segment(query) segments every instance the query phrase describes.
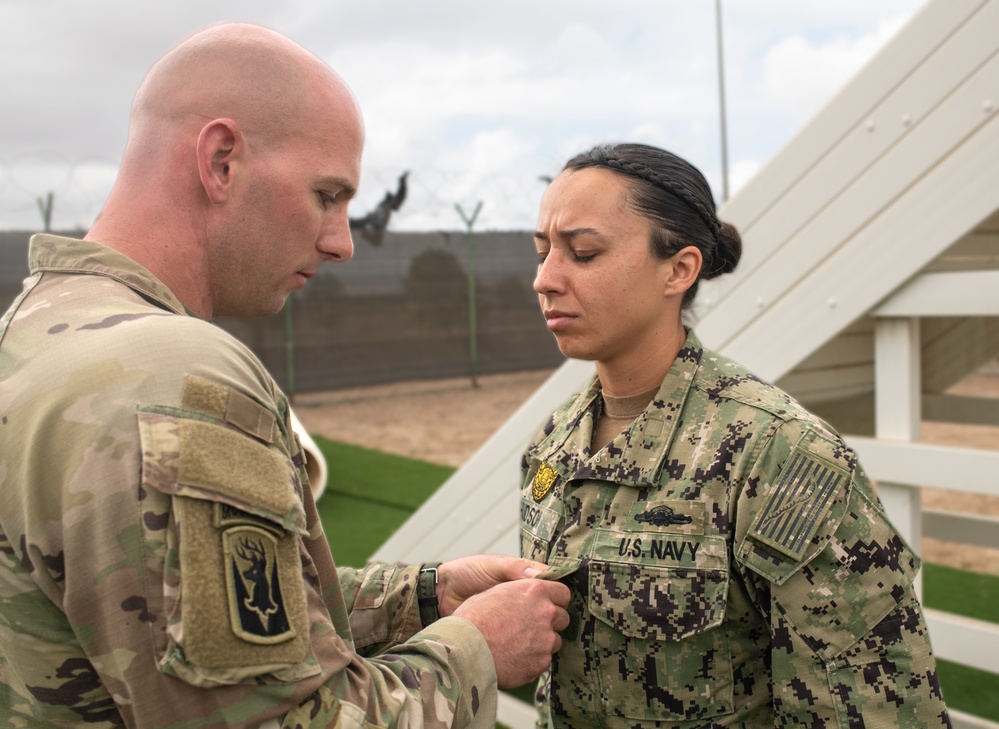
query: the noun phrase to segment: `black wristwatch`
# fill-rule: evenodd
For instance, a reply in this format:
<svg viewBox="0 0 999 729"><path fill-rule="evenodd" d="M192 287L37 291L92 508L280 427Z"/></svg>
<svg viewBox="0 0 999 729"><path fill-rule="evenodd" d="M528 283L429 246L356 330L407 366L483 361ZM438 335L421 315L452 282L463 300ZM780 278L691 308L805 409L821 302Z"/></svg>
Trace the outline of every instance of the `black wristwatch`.
<svg viewBox="0 0 999 729"><path fill-rule="evenodd" d="M424 628L440 618L438 600L436 590L438 579L438 568L441 563L425 563L420 568L417 585L417 596L420 620Z"/></svg>

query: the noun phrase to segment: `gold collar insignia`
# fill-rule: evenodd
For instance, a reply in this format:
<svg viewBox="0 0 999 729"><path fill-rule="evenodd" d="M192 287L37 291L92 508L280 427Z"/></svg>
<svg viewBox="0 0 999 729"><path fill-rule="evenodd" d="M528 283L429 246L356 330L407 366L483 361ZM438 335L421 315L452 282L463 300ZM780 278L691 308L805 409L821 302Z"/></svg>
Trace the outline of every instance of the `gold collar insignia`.
<svg viewBox="0 0 999 729"><path fill-rule="evenodd" d="M558 473L550 466L546 463L542 463L537 471L532 484L532 493L535 501L540 502L548 493L558 478Z"/></svg>

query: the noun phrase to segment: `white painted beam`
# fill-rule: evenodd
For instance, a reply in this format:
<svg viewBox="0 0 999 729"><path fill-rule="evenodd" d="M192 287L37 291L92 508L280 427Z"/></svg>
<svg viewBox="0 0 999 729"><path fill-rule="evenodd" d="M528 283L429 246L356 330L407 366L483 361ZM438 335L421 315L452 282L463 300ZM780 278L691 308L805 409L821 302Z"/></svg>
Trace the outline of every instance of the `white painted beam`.
<svg viewBox="0 0 999 729"><path fill-rule="evenodd" d="M874 480L931 487L935 488L994 496L999 496L999 452L919 443L896 442L857 436L847 436L847 443L855 449L866 472Z"/></svg>
<svg viewBox="0 0 999 729"><path fill-rule="evenodd" d="M938 510L924 509L922 513L924 536L969 545L994 549L999 549L999 518L988 516ZM999 606L996 607L997 619L999 621Z"/></svg>
<svg viewBox="0 0 999 729"><path fill-rule="evenodd" d="M933 652L939 658L995 674L999 677L999 624L973 619L927 608L923 608L931 636Z"/></svg>
<svg viewBox="0 0 999 729"><path fill-rule="evenodd" d="M893 319L878 320L875 331L875 433L877 437L914 442L919 440L921 419L920 372L920 331L918 319ZM880 498L896 529L917 554L922 554L921 490L911 488L908 482L894 483L888 479L878 483ZM921 580L918 576L915 587L917 594L921 594Z"/></svg>
<svg viewBox="0 0 999 729"><path fill-rule="evenodd" d="M918 319L885 319L878 322L875 333L875 380L876 432L877 438L917 442L920 437L921 407L920 382L920 331Z"/></svg>
<svg viewBox="0 0 999 729"><path fill-rule="evenodd" d="M970 271L924 274L910 280L871 313L876 317L927 317L950 316L999 316L999 270L991 271Z"/></svg>

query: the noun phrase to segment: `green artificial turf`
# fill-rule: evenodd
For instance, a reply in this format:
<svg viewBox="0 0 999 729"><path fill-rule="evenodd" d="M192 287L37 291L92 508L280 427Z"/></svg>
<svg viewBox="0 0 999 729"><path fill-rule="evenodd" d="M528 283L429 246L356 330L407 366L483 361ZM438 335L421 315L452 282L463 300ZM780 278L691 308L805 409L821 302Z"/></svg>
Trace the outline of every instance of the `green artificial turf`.
<svg viewBox="0 0 999 729"><path fill-rule="evenodd" d="M999 623L999 576L964 571L936 564L923 564L923 602L925 606L981 620Z"/></svg>
<svg viewBox="0 0 999 729"><path fill-rule="evenodd" d="M332 441L320 436L312 436L326 459L328 474L326 490L316 505L337 565L362 567L375 550L454 472L453 468L438 465Z"/></svg>
<svg viewBox="0 0 999 729"><path fill-rule="evenodd" d="M319 436L312 436L326 459L329 477L326 489L317 506L337 564L343 566L362 566L379 546L455 471L451 468L332 441ZM999 577L963 571L926 563L923 568L924 604L929 607L970 617L999 623ZM999 676L945 661L938 661L941 682L949 707L999 722ZM534 684L510 693L529 700Z"/></svg>

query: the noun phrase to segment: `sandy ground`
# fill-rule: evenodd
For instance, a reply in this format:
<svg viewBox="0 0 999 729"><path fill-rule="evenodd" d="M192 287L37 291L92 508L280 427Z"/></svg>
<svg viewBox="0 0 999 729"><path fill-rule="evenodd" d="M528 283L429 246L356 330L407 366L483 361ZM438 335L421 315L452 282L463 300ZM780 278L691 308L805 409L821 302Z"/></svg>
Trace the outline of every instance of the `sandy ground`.
<svg viewBox="0 0 999 729"><path fill-rule="evenodd" d="M461 466L537 388L551 374L551 370L477 377L478 387L472 387L469 378L405 382L300 395L294 400L294 410L308 431L332 439L453 467Z"/></svg>
<svg viewBox="0 0 999 729"><path fill-rule="evenodd" d="M331 439L454 467L462 465L496 430L523 403L552 372L547 370L478 377L478 387L472 387L469 378L410 382L299 395L294 404L296 413L308 431ZM925 538L923 545L923 558L930 562L999 575L999 550L977 548ZM922 437L928 442L974 448L999 450L999 428L925 422ZM924 507L999 517L999 498L923 489ZM993 365L959 383L950 393L999 397L999 366Z"/></svg>

